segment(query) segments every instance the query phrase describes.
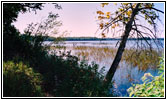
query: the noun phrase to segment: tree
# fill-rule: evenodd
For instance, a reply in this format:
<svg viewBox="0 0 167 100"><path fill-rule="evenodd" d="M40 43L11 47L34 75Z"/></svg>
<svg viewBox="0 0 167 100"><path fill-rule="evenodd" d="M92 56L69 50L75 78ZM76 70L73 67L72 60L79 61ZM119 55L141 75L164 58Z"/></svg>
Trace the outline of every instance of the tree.
<svg viewBox="0 0 167 100"><path fill-rule="evenodd" d="M100 21L100 28L102 31L102 36L105 37L105 33L104 32L108 31L109 27L111 27L113 29L118 26L122 25L124 31L121 35L121 41L115 57L111 66L104 80L104 86L108 86L110 83L112 79L120 61L125 48L126 44L127 41L130 36L133 36L139 39L139 38L143 38L147 44L150 48L151 51L152 47L151 49L151 43L148 42L146 38L149 37L149 38L154 40L154 42L157 38L157 31L156 29L157 25L155 21L158 19L160 21L159 17L157 12L164 13L164 12L156 8L155 8L153 3L121 3L120 6L117 11L111 14L110 12L106 12L106 16L102 11L97 11L98 16L99 14L98 18ZM147 25L141 25L140 21L142 18L147 22ZM108 5L108 3L101 3L102 7L105 7L103 6ZM148 25L150 25L153 27L154 31L152 31L152 29L147 26ZM146 32L145 33L142 29L146 30ZM104 22L107 20L107 21L105 24ZM139 45L138 42L137 45ZM113 16L114 15L116 16ZM142 48L142 45L141 46Z"/></svg>
<svg viewBox="0 0 167 100"><path fill-rule="evenodd" d="M3 54L4 60L10 59L14 57L19 55L20 54L25 52L23 52L26 48L25 49L23 41L20 36L20 32L16 29L14 25L11 24L16 21L17 21L18 14L21 13L26 13L28 11L34 11L36 13L37 10L42 10L44 3L3 3L3 17L4 15L3 20ZM57 5L59 4L54 3L55 8L60 9L61 9L61 6ZM52 18L55 16L51 16ZM50 15L52 15L51 13ZM26 42L25 40L24 42Z"/></svg>
<svg viewBox="0 0 167 100"><path fill-rule="evenodd" d="M21 11L21 13L26 13L27 11L31 12L29 11L34 11L36 13L37 10L43 10L41 9L45 6L42 6L46 3L3 3L3 16L5 16L3 19L3 25L10 24L15 21L17 20L18 15ZM56 3L52 3L55 5L55 8L60 9L61 9L61 6Z"/></svg>
<svg viewBox="0 0 167 100"><path fill-rule="evenodd" d="M42 8L42 4L40 3L41 4L29 3L3 3L3 17L4 15L3 20L3 52L4 60L7 59L9 59L15 56L19 51L20 53L21 48L20 47L20 42L21 44L19 37L20 32L16 29L14 25L11 24L16 21L18 21L15 19L17 19L19 12L25 13L26 12L31 10L36 11L37 9L41 10Z"/></svg>

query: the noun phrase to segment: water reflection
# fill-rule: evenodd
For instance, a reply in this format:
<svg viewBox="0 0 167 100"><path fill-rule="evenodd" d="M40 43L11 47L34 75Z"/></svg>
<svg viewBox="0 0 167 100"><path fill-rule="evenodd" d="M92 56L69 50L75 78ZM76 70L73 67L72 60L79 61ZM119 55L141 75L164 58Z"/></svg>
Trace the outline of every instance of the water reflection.
<svg viewBox="0 0 167 100"><path fill-rule="evenodd" d="M114 89L111 91L114 91L116 95L121 96L128 96L127 89L131 86L133 85L131 84L138 84L142 83L141 78L144 74L145 73L150 73L155 76L156 74L157 76L158 70L156 69L147 68L147 70L145 71L138 69L140 68L136 66L136 67L133 66L128 64L124 61L119 64L121 66L116 70L116 74L115 72L113 80L114 82Z"/></svg>

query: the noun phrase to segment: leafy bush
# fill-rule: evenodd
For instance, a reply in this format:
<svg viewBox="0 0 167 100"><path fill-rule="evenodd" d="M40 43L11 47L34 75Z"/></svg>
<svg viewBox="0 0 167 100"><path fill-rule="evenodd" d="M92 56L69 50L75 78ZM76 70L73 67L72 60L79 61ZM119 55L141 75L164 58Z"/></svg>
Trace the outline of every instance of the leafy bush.
<svg viewBox="0 0 167 100"><path fill-rule="evenodd" d="M79 63L78 62L78 58L74 56L66 55L68 56L67 59L64 60L61 67L59 66L61 68L56 68L59 69L56 73L57 73L56 76L59 81L59 82L57 86L54 90L54 95L57 96L66 96L70 97L75 96L83 97L83 96L87 97L94 96L109 96L109 89L107 89L103 88L103 77L104 79L103 68L99 73L98 70L98 65L94 63L90 64L89 64L84 60Z"/></svg>
<svg viewBox="0 0 167 100"><path fill-rule="evenodd" d="M18 63L14 63L13 61L7 61L9 62L4 62L3 67L3 95L8 97L10 96L14 97L23 96L25 97L30 96L42 96L41 88L40 83L41 85L41 75L39 73L35 73L32 68L28 68L28 66L23 64L22 62Z"/></svg>
<svg viewBox="0 0 167 100"><path fill-rule="evenodd" d="M130 87L128 90L129 94L130 92L129 96L132 97L130 96L137 97L164 97L164 61L162 58L160 61L159 76L155 76L155 77L153 76L149 73L145 73L143 77L142 76L142 80L144 83L142 84L138 84L132 86L134 87Z"/></svg>
<svg viewBox="0 0 167 100"><path fill-rule="evenodd" d="M69 55L71 54L69 53L65 54L65 53L60 54L62 55L57 56L54 54L49 55L46 57L41 57L40 60L37 65L39 66L38 69L39 67L38 71L43 75L44 84L44 88L46 92L53 96L65 97L65 96L69 97L76 96L109 96L109 89L107 89L103 88L103 77L104 79L103 68L99 73L98 70L98 65L94 63L90 64L89 64L84 60L83 59L80 63L79 60L76 56Z"/></svg>
<svg viewBox="0 0 167 100"><path fill-rule="evenodd" d="M69 97L79 97L101 96L113 96L109 94L109 88L107 89L106 90L103 86L104 72L103 74L104 69L100 69L102 70L98 71L98 65L94 63L90 64L88 64L88 62L84 60L83 60L80 62L78 58L75 56L73 56L69 53L65 54L65 53L60 54L62 55L57 56L56 54L52 54L48 55L47 54L38 56L36 55L33 60L31 59L27 60L27 61L33 69L41 74L43 78L41 87L44 91L45 94L49 94L49 96ZM13 61L17 62L23 59L21 58L18 59ZM14 89L18 89L14 86L13 87ZM37 54L40 54L38 51ZM21 93L20 96L23 96ZM31 81L28 82L31 83Z"/></svg>

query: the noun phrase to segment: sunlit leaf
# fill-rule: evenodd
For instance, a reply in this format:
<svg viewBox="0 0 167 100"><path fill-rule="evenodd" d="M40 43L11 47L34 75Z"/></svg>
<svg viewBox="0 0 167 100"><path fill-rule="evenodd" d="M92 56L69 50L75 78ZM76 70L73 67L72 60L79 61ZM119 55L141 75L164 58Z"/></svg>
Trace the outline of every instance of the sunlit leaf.
<svg viewBox="0 0 167 100"><path fill-rule="evenodd" d="M112 12L106 12L106 16L109 16L111 13Z"/></svg>
<svg viewBox="0 0 167 100"><path fill-rule="evenodd" d="M110 23L106 22L106 26L107 25Z"/></svg>
<svg viewBox="0 0 167 100"><path fill-rule="evenodd" d="M110 4L108 3L101 3L101 6L104 7L104 6Z"/></svg>
<svg viewBox="0 0 167 100"><path fill-rule="evenodd" d="M117 5L117 3L114 3L114 5Z"/></svg>
<svg viewBox="0 0 167 100"><path fill-rule="evenodd" d="M105 17L108 19L111 17L108 15Z"/></svg>
<svg viewBox="0 0 167 100"><path fill-rule="evenodd" d="M99 21L100 20L104 19L104 17L102 16L98 16Z"/></svg>
<svg viewBox="0 0 167 100"><path fill-rule="evenodd" d="M127 13L127 14L129 18L132 12L130 9Z"/></svg>
<svg viewBox="0 0 167 100"><path fill-rule="evenodd" d="M100 15L104 15L105 14L101 11L97 11L96 13Z"/></svg>
<svg viewBox="0 0 167 100"><path fill-rule="evenodd" d="M100 29L103 29L103 23L100 24Z"/></svg>
<svg viewBox="0 0 167 100"><path fill-rule="evenodd" d="M129 3L122 3L122 4L127 6Z"/></svg>
<svg viewBox="0 0 167 100"><path fill-rule="evenodd" d="M134 8L136 7L137 3L135 3L131 6Z"/></svg>
<svg viewBox="0 0 167 100"><path fill-rule="evenodd" d="M105 38L106 37L104 32L103 34L102 32L102 37Z"/></svg>

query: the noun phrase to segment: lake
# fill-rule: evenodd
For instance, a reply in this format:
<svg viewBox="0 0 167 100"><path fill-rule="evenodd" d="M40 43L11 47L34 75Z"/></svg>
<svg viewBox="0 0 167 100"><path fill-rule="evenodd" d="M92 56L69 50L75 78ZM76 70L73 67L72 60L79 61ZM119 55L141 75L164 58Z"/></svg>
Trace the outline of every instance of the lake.
<svg viewBox="0 0 167 100"><path fill-rule="evenodd" d="M138 45L136 40L128 40L127 42L125 51L114 76L112 82L113 80L113 87L110 92L114 92L117 96L128 96L127 89L134 84L138 83L142 83L141 78L144 74L145 73L150 73L154 76L158 75L157 65L158 63L159 56L162 56L162 54L164 46L164 42L163 40L157 41L148 40L148 43L152 44L151 46L153 51L150 56L149 51L148 50L145 54L141 52L144 49L149 49L149 46L142 40L138 41ZM46 45L51 45L53 48L48 52L54 52L52 51L58 50L63 51L61 50L71 51L71 54L77 56L81 59L83 59L83 57L90 63L93 61L98 64L99 64L99 71L104 65L105 69L105 74L109 69L112 63L114 58L120 42L117 40L108 40L106 41L67 41L61 42L58 44L51 42L47 41L43 43ZM129 56L133 54L132 52L136 53L140 52L140 55L136 56ZM58 47L65 47L65 49L61 48L55 48ZM143 47L141 47L137 46L139 45ZM156 45L153 43L156 42ZM139 51L135 51L138 49ZM118 44L117 46L115 45Z"/></svg>

